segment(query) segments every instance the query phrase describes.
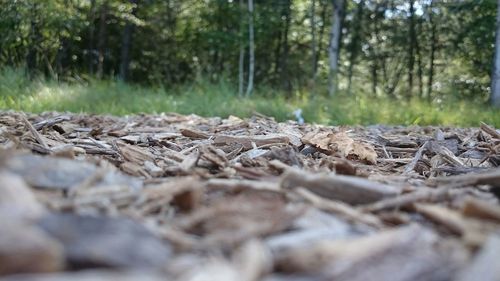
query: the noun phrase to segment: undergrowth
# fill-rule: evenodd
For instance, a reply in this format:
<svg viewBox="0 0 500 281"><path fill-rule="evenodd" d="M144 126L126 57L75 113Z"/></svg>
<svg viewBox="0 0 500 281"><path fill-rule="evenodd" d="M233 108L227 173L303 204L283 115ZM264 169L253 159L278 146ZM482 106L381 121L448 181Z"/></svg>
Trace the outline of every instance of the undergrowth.
<svg viewBox="0 0 500 281"><path fill-rule="evenodd" d="M199 81L187 85L172 87L147 87L129 84L113 80L92 80L84 82L61 82L40 79L31 81L20 71L6 68L0 71L0 109L22 111L35 113L50 111L123 115L141 113L150 113L175 112L183 114L195 114L203 116L216 116L225 117L232 115L246 118L256 112L273 117L280 121L295 119L293 111L300 108L306 122L333 125L358 125L381 124L422 125L476 126L482 121L500 128L500 110L480 103L467 100L448 100L431 103L417 99L409 101L372 97L368 95L339 93L336 97L329 98L324 95L324 91L317 89L316 94L303 90L287 94L266 87L258 88L250 98L242 98L238 97L234 86L225 81L214 83Z"/></svg>

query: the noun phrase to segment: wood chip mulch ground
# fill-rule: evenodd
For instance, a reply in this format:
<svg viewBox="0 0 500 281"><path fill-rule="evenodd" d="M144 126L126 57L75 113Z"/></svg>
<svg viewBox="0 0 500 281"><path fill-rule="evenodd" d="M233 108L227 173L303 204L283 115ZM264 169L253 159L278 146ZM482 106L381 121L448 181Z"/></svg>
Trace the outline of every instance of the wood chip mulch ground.
<svg viewBox="0 0 500 281"><path fill-rule="evenodd" d="M477 128L402 127L398 126L334 127L287 122L281 123L257 114L251 118L206 118L173 114L120 117L93 115L50 113L32 115L16 112L1 112L0 120L0 280L129 280L236 281L419 280L500 280L500 131L484 123Z"/></svg>

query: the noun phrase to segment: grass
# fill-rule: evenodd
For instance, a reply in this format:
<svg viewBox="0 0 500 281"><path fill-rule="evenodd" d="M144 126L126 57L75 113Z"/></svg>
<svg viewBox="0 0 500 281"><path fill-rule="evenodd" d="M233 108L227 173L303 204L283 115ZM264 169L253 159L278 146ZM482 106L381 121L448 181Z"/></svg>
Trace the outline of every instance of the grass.
<svg viewBox="0 0 500 281"><path fill-rule="evenodd" d="M185 114L194 113L203 116L218 116L225 117L232 115L247 117L256 112L275 117L279 121L294 119L292 112L301 107L305 121L332 125L353 124L367 125L374 124L428 125L472 126L478 126L481 121L500 127L500 110L476 102L455 100L432 104L420 100L406 101L397 101L384 98L375 98L362 95L349 96L342 94L334 98L327 98L321 95L315 95L302 91L295 92L292 97L286 98L280 93L268 88L257 89L251 98L239 99L233 86L223 81L218 83L198 82L169 89L161 87L143 87L112 80L83 82L63 83L42 80L30 81L19 71L4 67L0 72L0 109L30 112L36 113L46 111L63 111L121 115L140 113L151 113L174 112Z"/></svg>

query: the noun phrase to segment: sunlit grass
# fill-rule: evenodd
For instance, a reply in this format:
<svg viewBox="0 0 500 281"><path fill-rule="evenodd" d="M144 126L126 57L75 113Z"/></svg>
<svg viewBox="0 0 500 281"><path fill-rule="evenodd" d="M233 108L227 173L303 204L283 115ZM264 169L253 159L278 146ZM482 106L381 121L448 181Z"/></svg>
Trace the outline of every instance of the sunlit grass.
<svg viewBox="0 0 500 281"><path fill-rule="evenodd" d="M21 72L10 69L0 70L0 109L22 111L37 113L45 111L76 112L121 115L140 113L151 113L174 112L185 114L194 113L203 116L218 116L225 117L232 115L247 117L256 112L275 117L279 121L294 119L292 111L301 107L305 121L332 125L355 124L445 125L462 126L478 126L481 121L500 127L500 110L476 102L452 100L433 104L420 100L404 101L358 95L348 96L342 93L334 98L328 98L321 94L322 90L316 90L320 93L314 96L306 91L295 92L290 99L284 98L286 94L277 92L269 88L258 88L251 98L238 98L234 87L228 82L209 83L205 81L197 82L171 89L160 87L143 87L110 80L104 81L93 80L85 83L62 83L40 80L28 81Z"/></svg>

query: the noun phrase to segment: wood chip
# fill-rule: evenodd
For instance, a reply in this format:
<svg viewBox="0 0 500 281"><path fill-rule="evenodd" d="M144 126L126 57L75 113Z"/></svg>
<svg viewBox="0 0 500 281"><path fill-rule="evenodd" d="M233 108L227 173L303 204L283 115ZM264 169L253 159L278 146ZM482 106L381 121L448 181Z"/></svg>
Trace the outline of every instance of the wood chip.
<svg viewBox="0 0 500 281"><path fill-rule="evenodd" d="M399 188L371 181L361 178L348 176L312 174L303 172L296 170L289 170L282 178L281 186L286 189L303 187L312 192L329 199L338 200L350 204L363 204L370 203L390 197L395 197L401 192Z"/></svg>
<svg viewBox="0 0 500 281"><path fill-rule="evenodd" d="M388 126L384 125L336 127L276 121L260 114L244 119L175 114L115 116L57 113L25 114L5 110L0 116L0 268L1 280L175 280L186 281L209 280L277 281L376 280L496 280L497 238L500 227L500 169L500 142L498 130L485 124L478 128Z"/></svg>
<svg viewBox="0 0 500 281"><path fill-rule="evenodd" d="M235 143L243 145L243 149L248 150L254 148L253 144L259 147L271 144L289 144L289 137L282 135L265 135L243 136L220 135L216 135L214 139L214 145L221 145L225 144L227 145Z"/></svg>

